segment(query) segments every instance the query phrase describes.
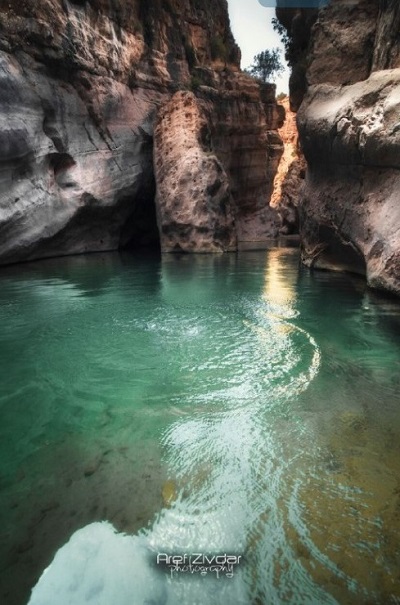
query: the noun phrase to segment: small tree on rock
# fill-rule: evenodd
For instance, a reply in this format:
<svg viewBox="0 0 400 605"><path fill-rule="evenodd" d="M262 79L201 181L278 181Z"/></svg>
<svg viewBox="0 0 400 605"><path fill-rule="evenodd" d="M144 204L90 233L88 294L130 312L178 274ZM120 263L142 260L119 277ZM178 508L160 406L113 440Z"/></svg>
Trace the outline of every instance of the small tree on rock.
<svg viewBox="0 0 400 605"><path fill-rule="evenodd" d="M251 75L263 81L263 82L274 81L277 75L278 75L284 71L284 67L280 59L281 51L277 48L270 50L265 50L255 56L253 60L253 64L247 69L245 71Z"/></svg>

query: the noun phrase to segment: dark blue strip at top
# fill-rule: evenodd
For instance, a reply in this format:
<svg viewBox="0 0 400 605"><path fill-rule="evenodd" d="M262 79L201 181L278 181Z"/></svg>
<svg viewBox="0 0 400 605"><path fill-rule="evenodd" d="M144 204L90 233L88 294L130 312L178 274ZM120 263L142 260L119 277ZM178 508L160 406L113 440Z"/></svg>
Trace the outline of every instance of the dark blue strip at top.
<svg viewBox="0 0 400 605"><path fill-rule="evenodd" d="M282 8L319 8L324 6L328 4L330 0L259 0L260 4L265 7Z"/></svg>

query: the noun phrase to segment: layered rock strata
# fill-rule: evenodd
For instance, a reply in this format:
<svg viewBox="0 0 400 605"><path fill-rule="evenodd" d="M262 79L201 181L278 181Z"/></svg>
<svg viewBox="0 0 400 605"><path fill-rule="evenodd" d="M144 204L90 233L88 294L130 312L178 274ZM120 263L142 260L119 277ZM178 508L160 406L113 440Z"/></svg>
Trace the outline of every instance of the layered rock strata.
<svg viewBox="0 0 400 605"><path fill-rule="evenodd" d="M279 118L272 88L268 89L269 98L265 101L258 85L239 72L240 52L230 32L226 1L136 0L126 3L121 0L26 0L17 4L0 0L0 264L57 255L115 249L124 246L154 244L159 240L154 199L156 188L153 165L153 131L158 112L178 90L191 90L204 101L210 136L209 146L226 172L234 205L235 222L231 224L230 241L242 237L262 238L273 225L266 218L271 183L266 179L272 175L282 147L276 133ZM256 224L248 230L243 225Z"/></svg>
<svg viewBox="0 0 400 605"><path fill-rule="evenodd" d="M278 235L280 223L279 213L270 205L274 179L284 148L283 142L277 131L283 125L284 113L275 98L276 86L271 84L259 84L244 73L236 73L224 87L204 88L199 91L199 97L204 101L211 133L211 145L225 168L230 181L238 245L242 242L263 242L267 239Z"/></svg>
<svg viewBox="0 0 400 605"><path fill-rule="evenodd" d="M298 113L298 122L301 144L308 163L306 182L300 201L302 252L304 262L309 266L356 271L366 275L369 286L400 294L400 134L400 43L398 35L400 19L400 8L398 3L391 0L371 3L366 0L332 0L329 6L321 10L313 28L308 54L307 83L308 90Z"/></svg>

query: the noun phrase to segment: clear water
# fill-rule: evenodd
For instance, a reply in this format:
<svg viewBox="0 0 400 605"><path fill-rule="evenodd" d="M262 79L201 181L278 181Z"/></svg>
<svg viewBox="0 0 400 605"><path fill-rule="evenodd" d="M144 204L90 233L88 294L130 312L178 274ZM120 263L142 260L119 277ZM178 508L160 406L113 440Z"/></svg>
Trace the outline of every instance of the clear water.
<svg viewBox="0 0 400 605"><path fill-rule="evenodd" d="M374 295L355 277L329 273L311 273L299 267L297 250L276 249L265 252L245 252L238 255L143 258L113 254L53 260L5 269L0 273L0 529L0 602L5 605L24 605L44 569L77 529L104 519L129 536L141 536L154 551L242 553L245 559L233 578L159 578L168 588L151 602L186 605L232 605L400 603L400 306L398 301ZM145 603L144 586L131 570L139 589L125 602L121 583L113 594L113 605ZM52 603L86 603L86 598L64 601L59 587ZM90 603L102 604L102 584ZM67 568L60 585L71 586Z"/></svg>

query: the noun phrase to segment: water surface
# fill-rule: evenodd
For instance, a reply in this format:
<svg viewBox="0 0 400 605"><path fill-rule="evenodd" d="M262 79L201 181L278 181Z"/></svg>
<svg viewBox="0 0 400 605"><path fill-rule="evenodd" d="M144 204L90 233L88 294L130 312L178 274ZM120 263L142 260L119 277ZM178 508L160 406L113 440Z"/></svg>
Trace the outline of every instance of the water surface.
<svg viewBox="0 0 400 605"><path fill-rule="evenodd" d="M244 561L233 578L168 578L153 569L131 574L135 587L107 586L105 580L85 593L75 582L74 605L86 602L108 605L111 593L114 605L144 603L146 598L171 605L308 604L400 603L400 309L399 302L370 293L359 278L331 273L311 273L299 267L297 250L276 249L265 252L244 252L237 255L146 258L113 254L52 260L2 270L0 297L0 430L1 604L18 605L27 603L34 585L57 551L80 529L95 521L107 521L130 538L129 548L168 552L230 552L243 554ZM56 572L57 604L71 602L71 569ZM45 575L32 598L32 604L46 605ZM90 572L101 577L102 559L91 556L98 566ZM159 592L145 596L152 578Z"/></svg>

